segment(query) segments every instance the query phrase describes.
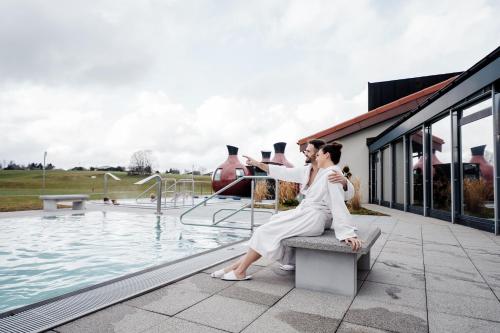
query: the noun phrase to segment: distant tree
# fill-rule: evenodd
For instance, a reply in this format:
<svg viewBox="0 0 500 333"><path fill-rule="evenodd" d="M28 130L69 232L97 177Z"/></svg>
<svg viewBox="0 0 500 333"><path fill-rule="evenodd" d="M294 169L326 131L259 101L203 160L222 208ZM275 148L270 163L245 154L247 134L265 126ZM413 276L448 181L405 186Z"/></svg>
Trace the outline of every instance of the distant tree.
<svg viewBox="0 0 500 333"><path fill-rule="evenodd" d="M55 168L55 165L54 165L50 163L47 165L46 165L45 169L47 170L51 170Z"/></svg>
<svg viewBox="0 0 500 333"><path fill-rule="evenodd" d="M152 152L149 150L141 150L133 153L131 157L129 168L129 174L142 175L149 175L152 173L153 161Z"/></svg>
<svg viewBox="0 0 500 333"><path fill-rule="evenodd" d="M180 171L177 169L176 169L171 168L167 170L166 173L169 174L180 174Z"/></svg>
<svg viewBox="0 0 500 333"><path fill-rule="evenodd" d="M69 170L72 171L87 171L89 170L84 167L78 166L79 167L74 167L71 169Z"/></svg>
<svg viewBox="0 0 500 333"><path fill-rule="evenodd" d="M24 170L25 168L25 166L16 164L12 159L8 164L6 168L3 170Z"/></svg>
<svg viewBox="0 0 500 333"><path fill-rule="evenodd" d="M43 169L43 165L40 163L29 163L27 167L30 170L41 170Z"/></svg>

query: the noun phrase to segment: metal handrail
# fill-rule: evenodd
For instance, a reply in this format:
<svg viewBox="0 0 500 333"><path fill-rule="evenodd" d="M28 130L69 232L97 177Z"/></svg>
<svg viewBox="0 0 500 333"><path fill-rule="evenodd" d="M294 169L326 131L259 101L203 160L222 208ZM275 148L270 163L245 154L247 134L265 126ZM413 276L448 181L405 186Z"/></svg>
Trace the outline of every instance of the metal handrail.
<svg viewBox="0 0 500 333"><path fill-rule="evenodd" d="M213 214L212 219L212 224L216 225L217 224L226 220L230 217L233 216L239 212L244 211L248 211L247 209L250 205L251 204L247 204L236 210L231 208L224 208L220 209ZM224 217L220 220L216 222L215 217L219 212L223 212L221 211L233 211L233 213L228 215ZM272 215L274 214L274 213L267 210L253 210L260 213L268 213Z"/></svg>
<svg viewBox="0 0 500 333"><path fill-rule="evenodd" d="M139 197L140 198L145 194L150 191L150 190L156 186L157 186L157 184L153 184L144 191L139 194L135 199L135 200L138 204Z"/></svg>
<svg viewBox="0 0 500 333"><path fill-rule="evenodd" d="M278 179L268 176L243 176L235 180L196 205L195 205L181 214L179 218L181 223L184 225L197 226L212 227L225 228L238 229L249 230L253 231L254 227L254 198L255 180L259 180L274 179L278 187ZM251 212L250 228L237 227L231 226L222 226L215 224L211 224L187 223L183 221L184 216L188 214L199 207L206 204L206 202L212 199L216 196L220 194L239 183L246 179L251 179L251 200L250 204ZM276 203L275 207L275 211L277 211L279 199L279 191L275 191L275 199Z"/></svg>

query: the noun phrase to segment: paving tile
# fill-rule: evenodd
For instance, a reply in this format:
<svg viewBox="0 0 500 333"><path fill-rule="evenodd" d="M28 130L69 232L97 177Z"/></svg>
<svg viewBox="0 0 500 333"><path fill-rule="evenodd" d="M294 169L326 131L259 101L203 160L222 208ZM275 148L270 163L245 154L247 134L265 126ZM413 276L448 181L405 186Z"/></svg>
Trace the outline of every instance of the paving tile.
<svg viewBox="0 0 500 333"><path fill-rule="evenodd" d="M428 308L429 312L441 312L449 314L460 315L476 318L490 320L498 320L500 317L500 304L498 300L483 298L459 295L433 291L428 291L427 295L428 301Z"/></svg>
<svg viewBox="0 0 500 333"><path fill-rule="evenodd" d="M378 282L395 285L401 286L405 286L414 288L419 289L425 289L425 284L424 275L422 272L416 273L412 272L408 272L400 269L396 269L380 264L376 264L367 276L366 281Z"/></svg>
<svg viewBox="0 0 500 333"><path fill-rule="evenodd" d="M232 263L236 261L236 259L234 259L229 261L228 261L209 268L203 271L205 273L210 274L213 272L227 267ZM263 266L257 265L253 264L247 269L248 274L254 274L265 266Z"/></svg>
<svg viewBox="0 0 500 333"><path fill-rule="evenodd" d="M352 297L338 295L295 288L279 301L274 307L279 308L284 308L298 312L314 314L330 318L341 319L352 300Z"/></svg>
<svg viewBox="0 0 500 333"><path fill-rule="evenodd" d="M385 252L385 250L378 256L377 261L384 262L392 262L401 263L407 265L411 266L409 267L419 268L419 269L423 268L423 259L422 255L418 256L411 256L406 254L398 253L400 254L395 253Z"/></svg>
<svg viewBox="0 0 500 333"><path fill-rule="evenodd" d="M178 318L173 317L169 318L158 325L152 327L140 333L175 333L179 332L202 333L212 333L225 332L214 328L194 323Z"/></svg>
<svg viewBox="0 0 500 333"><path fill-rule="evenodd" d="M479 297L490 298L495 299L496 298L489 286L485 283L465 281L460 279L454 279L444 276L437 274L430 273L426 273L426 284L427 290L437 291L456 294L467 295L475 297Z"/></svg>
<svg viewBox="0 0 500 333"><path fill-rule="evenodd" d="M267 267L259 271L254 274L253 277L254 280L268 283L277 284L281 285L282 284L293 286L295 285L294 278L295 280L295 271L284 271L278 268L274 267Z"/></svg>
<svg viewBox="0 0 500 333"><path fill-rule="evenodd" d="M429 273L441 275L445 278L450 279L459 279L464 281L475 282L484 282L484 280L481 276L477 270L473 265L469 265L457 267L452 267L440 265L425 264L425 270L426 274Z"/></svg>
<svg viewBox="0 0 500 333"><path fill-rule="evenodd" d="M175 285L172 285L146 294L128 301L124 303L124 304L140 308L146 310L152 311L172 316L181 311L193 305L210 296L212 294L185 289Z"/></svg>
<svg viewBox="0 0 500 333"><path fill-rule="evenodd" d="M340 326L336 333L381 333L390 332L388 331L387 331L370 327L363 326L349 323L344 321Z"/></svg>
<svg viewBox="0 0 500 333"><path fill-rule="evenodd" d="M395 332L427 332L426 312L419 309L400 306L392 304L378 302L361 299L355 299L344 318L344 322Z"/></svg>
<svg viewBox="0 0 500 333"><path fill-rule="evenodd" d="M223 289L228 287L235 283L230 281L224 281L220 279L216 278L212 278L209 274L200 273L173 284L178 287L198 292L214 294Z"/></svg>
<svg viewBox="0 0 500 333"><path fill-rule="evenodd" d="M470 260L466 257L446 255L441 256L432 254L434 255L425 254L424 257L424 263L432 265L440 265L448 267L463 267L470 268L474 266Z"/></svg>
<svg viewBox="0 0 500 333"><path fill-rule="evenodd" d="M264 281L252 279L252 280L236 282L235 284L225 289L218 293L219 295L238 299L246 301L270 306L274 304L293 288L293 286L287 283L282 285L264 282Z"/></svg>
<svg viewBox="0 0 500 333"><path fill-rule="evenodd" d="M414 307L425 311L426 307L426 301L425 290L379 283L375 282L366 281L358 293L355 299L365 299L369 301L374 301L402 306Z"/></svg>
<svg viewBox="0 0 500 333"><path fill-rule="evenodd" d="M209 298L176 315L176 317L204 325L232 332L239 332L247 326L269 308L263 305L248 302L218 295L214 295Z"/></svg>
<svg viewBox="0 0 500 333"><path fill-rule="evenodd" d="M360 280L365 280L366 278L370 272L370 270L358 270L357 273L357 279Z"/></svg>
<svg viewBox="0 0 500 333"><path fill-rule="evenodd" d="M483 270L482 275L490 287L495 288L500 288L500 272L494 272L484 271Z"/></svg>
<svg viewBox="0 0 500 333"><path fill-rule="evenodd" d="M413 274L411 273L419 274L423 274L424 272L423 266L418 265L418 266L404 262L392 260L378 260L377 258L377 262L375 264L372 268L372 270L380 268L385 269L390 269L399 270L404 273Z"/></svg>
<svg viewBox="0 0 500 333"><path fill-rule="evenodd" d="M496 322L477 319L461 316L457 316L435 312L429 312L429 333L458 333L462 332L467 333L496 333L500 332L500 322Z"/></svg>
<svg viewBox="0 0 500 333"><path fill-rule="evenodd" d="M285 308L281 308L273 307L252 323L242 332L245 333L259 333L264 332L268 333L301 332L325 332L323 333L334 332L340 323L339 319L332 318L310 313L296 311Z"/></svg>
<svg viewBox="0 0 500 333"><path fill-rule="evenodd" d="M97 332L108 333L121 333L119 332L129 333L140 332L150 327L158 324L167 319L168 317L136 308L124 305L116 305L82 318L59 327L55 328L56 331L62 333Z"/></svg>

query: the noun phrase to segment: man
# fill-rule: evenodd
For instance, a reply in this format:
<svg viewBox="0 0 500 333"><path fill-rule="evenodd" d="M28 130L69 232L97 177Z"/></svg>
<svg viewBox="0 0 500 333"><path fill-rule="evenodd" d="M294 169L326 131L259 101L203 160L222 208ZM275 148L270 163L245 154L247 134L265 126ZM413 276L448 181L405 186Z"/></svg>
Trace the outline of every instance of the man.
<svg viewBox="0 0 500 333"><path fill-rule="evenodd" d="M309 141L303 153L306 157L306 165L301 167L289 168L281 167L272 169L275 176L279 174L279 178L291 182L300 183L300 191L303 196L308 188L313 182L319 170L316 159L317 152L327 143L324 140L314 139ZM354 195L354 188L350 181L340 173L332 172L332 174L328 176L328 180L332 183L340 183L343 185L345 196L345 201L350 200ZM288 247L280 261L280 268L284 270L295 270L295 254L294 249ZM259 162L245 155L243 157L247 158L247 164L256 166L262 170L269 173L269 167L266 163Z"/></svg>

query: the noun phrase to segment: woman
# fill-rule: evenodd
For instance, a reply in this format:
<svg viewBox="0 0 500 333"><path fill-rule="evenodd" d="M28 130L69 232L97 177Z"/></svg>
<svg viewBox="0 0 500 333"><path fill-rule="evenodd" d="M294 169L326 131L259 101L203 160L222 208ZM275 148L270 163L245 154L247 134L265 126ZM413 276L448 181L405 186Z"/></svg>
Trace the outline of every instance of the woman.
<svg viewBox="0 0 500 333"><path fill-rule="evenodd" d="M249 248L246 254L239 261L224 269L212 273L212 277L221 277L225 280L247 280L252 277L246 275L247 268L262 256L275 261L281 257L285 248L281 245L281 240L295 236L319 236L327 229L333 227L337 238L348 243L355 252L360 248L361 242L357 237L354 227L351 223L350 214L344 202L344 191L341 184L333 184L328 181L328 175L333 171L342 171L337 165L340 159L342 144L334 143L322 147L317 154L318 172L310 186L304 190L306 196L294 210L281 212L272 216L269 222L257 228L249 242ZM281 174L274 168L281 168L277 166L269 165L269 176L277 176L273 173ZM257 166L261 164L254 159L248 157L247 164Z"/></svg>

